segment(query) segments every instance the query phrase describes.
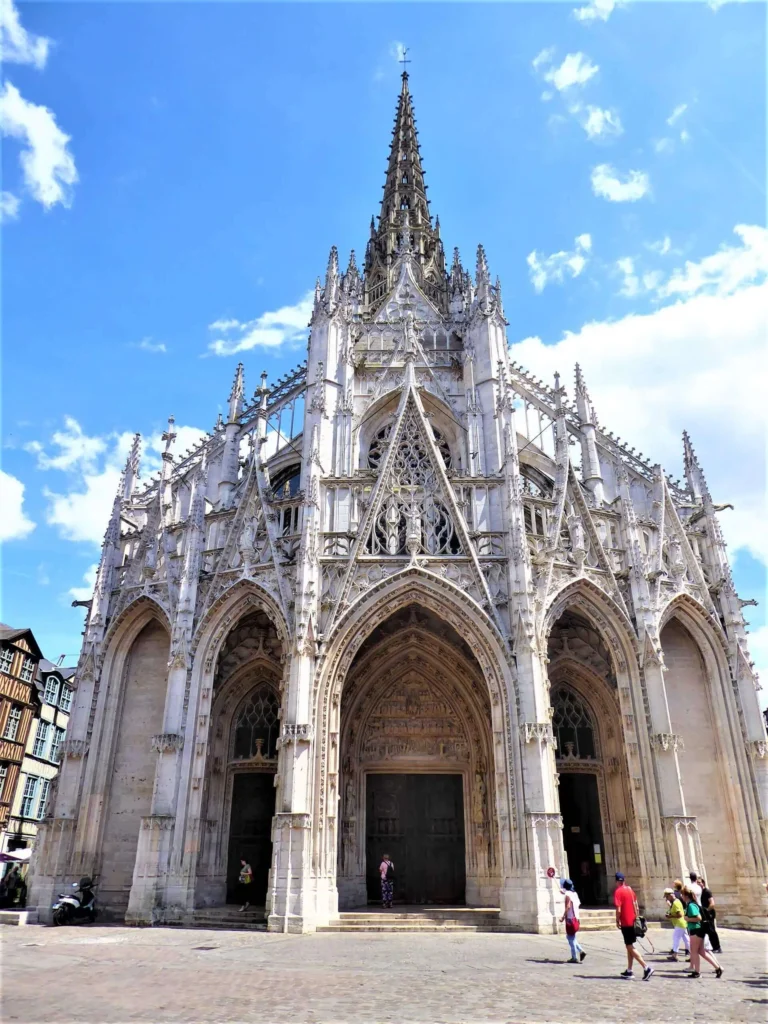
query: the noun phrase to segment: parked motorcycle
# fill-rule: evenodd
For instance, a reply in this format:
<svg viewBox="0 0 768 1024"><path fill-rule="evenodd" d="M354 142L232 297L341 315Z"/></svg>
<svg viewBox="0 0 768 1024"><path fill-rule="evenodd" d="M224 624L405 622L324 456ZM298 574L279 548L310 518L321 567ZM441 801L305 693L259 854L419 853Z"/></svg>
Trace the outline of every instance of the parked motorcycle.
<svg viewBox="0 0 768 1024"><path fill-rule="evenodd" d="M94 884L90 878L84 877L78 882L74 882L72 888L77 892L60 893L57 901L52 908L54 925L78 924L87 921L91 923L95 922L97 915L96 901L94 889Z"/></svg>

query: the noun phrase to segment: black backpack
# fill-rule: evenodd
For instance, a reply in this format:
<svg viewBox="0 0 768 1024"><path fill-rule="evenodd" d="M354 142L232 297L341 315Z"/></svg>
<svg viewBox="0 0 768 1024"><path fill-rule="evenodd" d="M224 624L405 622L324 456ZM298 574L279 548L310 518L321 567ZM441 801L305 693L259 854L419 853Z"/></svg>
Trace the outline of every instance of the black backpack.
<svg viewBox="0 0 768 1024"><path fill-rule="evenodd" d="M393 864L389 861L387 865L386 876L386 881L393 881L395 873Z"/></svg>

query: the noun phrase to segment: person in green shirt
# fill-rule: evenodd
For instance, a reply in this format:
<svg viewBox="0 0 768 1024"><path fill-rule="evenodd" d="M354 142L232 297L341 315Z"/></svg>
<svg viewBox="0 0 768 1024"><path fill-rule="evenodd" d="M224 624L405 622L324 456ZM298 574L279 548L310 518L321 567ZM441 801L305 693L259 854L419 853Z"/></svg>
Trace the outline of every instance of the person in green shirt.
<svg viewBox="0 0 768 1024"><path fill-rule="evenodd" d="M700 960L703 959L710 963L715 969L715 974L718 979L722 976L723 970L715 957L704 949L704 932L702 926L702 920L701 909L691 889L686 887L683 890L683 897L686 902L685 915L689 933L690 945L690 961L692 970L689 976L693 978L700 978Z"/></svg>
<svg viewBox="0 0 768 1024"><path fill-rule="evenodd" d="M683 942L686 952L690 955L690 944L683 904L678 893L673 888L666 888L663 893L668 905L666 916L674 927L671 952L667 959L673 961L677 961L680 941Z"/></svg>

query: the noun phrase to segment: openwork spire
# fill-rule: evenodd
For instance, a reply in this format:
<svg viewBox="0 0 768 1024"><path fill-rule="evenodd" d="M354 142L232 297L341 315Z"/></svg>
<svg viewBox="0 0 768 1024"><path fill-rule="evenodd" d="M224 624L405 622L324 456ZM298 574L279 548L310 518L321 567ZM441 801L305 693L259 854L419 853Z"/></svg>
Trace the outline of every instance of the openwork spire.
<svg viewBox="0 0 768 1024"><path fill-rule="evenodd" d="M410 235L409 251L413 256L420 285L431 300L443 306L447 300L447 293L444 255L438 227L433 226L430 214L407 71L403 72L401 89L394 126L378 226L372 225L372 237L367 249L365 268L368 302L376 306L393 286L393 266L403 247L405 236Z"/></svg>

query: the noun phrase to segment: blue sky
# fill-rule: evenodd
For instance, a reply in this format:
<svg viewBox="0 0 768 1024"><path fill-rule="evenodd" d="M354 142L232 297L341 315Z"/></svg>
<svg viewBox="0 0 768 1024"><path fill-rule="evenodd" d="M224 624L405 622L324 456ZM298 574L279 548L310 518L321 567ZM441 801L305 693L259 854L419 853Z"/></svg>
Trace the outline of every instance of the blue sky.
<svg viewBox="0 0 768 1024"><path fill-rule="evenodd" d="M345 265L350 248L364 252L370 216L378 210L399 83L398 46L409 46L411 81L432 211L440 215L443 239L472 269L478 241L502 282L513 356L543 377L558 368L569 384L576 358L584 365L601 421L677 476L682 474L680 431L689 428L716 499L737 505L722 516L741 594L762 601L751 613L755 660L768 663L768 630L765 623L764 339L768 258L765 224L765 5L756 3L359 4L39 3L13 6L3 0L2 187L3 520L2 618L32 627L48 657L77 657L82 613L69 608L73 596L84 597L129 436L141 430L152 465L166 417L174 413L185 448L225 405L236 363L243 360L250 389L264 367L274 378L304 358L307 295L335 243Z"/></svg>

